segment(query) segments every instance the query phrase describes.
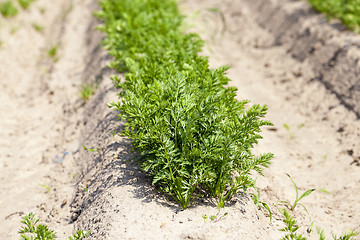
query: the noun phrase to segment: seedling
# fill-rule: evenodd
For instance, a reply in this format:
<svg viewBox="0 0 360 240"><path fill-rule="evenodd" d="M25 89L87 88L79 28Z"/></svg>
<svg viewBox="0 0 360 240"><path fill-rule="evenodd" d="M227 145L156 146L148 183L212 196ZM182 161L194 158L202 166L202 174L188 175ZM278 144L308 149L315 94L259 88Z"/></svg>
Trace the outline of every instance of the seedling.
<svg viewBox="0 0 360 240"><path fill-rule="evenodd" d="M284 125L283 123L283 125L288 132L290 140L294 139L294 135L292 131L291 132L290 127L289 125L285 123ZM302 128L306 125L303 123L302 123L298 125L298 129Z"/></svg>
<svg viewBox="0 0 360 240"><path fill-rule="evenodd" d="M39 10L39 11L41 14L45 14L46 10L44 7L40 7Z"/></svg>
<svg viewBox="0 0 360 240"><path fill-rule="evenodd" d="M38 24L34 23L33 26L36 31L41 32L42 32L44 28L42 28L44 27Z"/></svg>
<svg viewBox="0 0 360 240"><path fill-rule="evenodd" d="M96 149L92 148L88 148L83 145L82 145L85 151L92 152L96 152L97 151L98 152L102 150L97 148Z"/></svg>
<svg viewBox="0 0 360 240"><path fill-rule="evenodd" d="M316 229L319 236L319 240L325 240L325 235L324 230L319 227L316 228Z"/></svg>
<svg viewBox="0 0 360 240"><path fill-rule="evenodd" d="M336 240L357 240L354 238L360 234L360 231L350 230L350 232L349 233L345 232L340 236L338 237L334 234L332 234L333 239ZM319 236L319 240L325 240L325 235L324 230L319 227L317 227L317 232Z"/></svg>
<svg viewBox="0 0 360 240"><path fill-rule="evenodd" d="M27 9L28 9L30 5L34 0L18 0L18 1L22 8Z"/></svg>
<svg viewBox="0 0 360 240"><path fill-rule="evenodd" d="M283 124L283 125L288 132L290 139L291 141L294 137L294 136L292 132L290 130L290 126L287 124Z"/></svg>
<svg viewBox="0 0 360 240"><path fill-rule="evenodd" d="M347 234L346 232L342 234L342 235L338 237L334 234L332 236L334 240L357 240L354 238L360 234L360 231L350 230L349 234L348 232Z"/></svg>
<svg viewBox="0 0 360 240"><path fill-rule="evenodd" d="M110 134L113 138L115 141L116 134L117 136L117 132L118 131L114 130L109 132Z"/></svg>
<svg viewBox="0 0 360 240"><path fill-rule="evenodd" d="M323 189L310 189L306 191L299 197L298 187L289 174L285 174L289 177L293 184L295 189L296 195L295 201L292 204L288 201L280 201L283 203L287 204L288 208L292 211L294 211L297 205L301 205L307 213L311 221L311 218L309 213L306 207L301 203L299 203L300 200L305 197L311 194L313 191L318 190L322 192L329 193L329 192Z"/></svg>
<svg viewBox="0 0 360 240"><path fill-rule="evenodd" d="M51 191L49 187L43 184L39 185L44 188L49 192L47 193L51 193Z"/></svg>
<svg viewBox="0 0 360 240"><path fill-rule="evenodd" d="M203 218L205 223L207 223L208 218L211 222L217 222L224 218L227 214L228 216L228 212L223 213L225 214L220 215L220 211L218 211L216 215L211 215L209 216L205 214L202 215L202 219Z"/></svg>
<svg viewBox="0 0 360 240"><path fill-rule="evenodd" d="M253 188L257 191L257 195L253 194L255 193L250 193L250 194L253 198L254 203L258 209L262 208L267 210L269 212L270 218L270 222L272 219L272 212L268 204L264 202L260 201L260 190L256 187Z"/></svg>
<svg viewBox="0 0 360 240"><path fill-rule="evenodd" d="M306 240L306 238L301 234L296 233L296 232L299 228L299 226L297 226L297 223L295 219L289 213L286 209L282 209L282 213L285 218L284 217L283 221L286 225L286 227L279 230L288 233L281 239L284 240Z"/></svg>
<svg viewBox="0 0 360 240"><path fill-rule="evenodd" d="M81 98L84 102L85 103L89 100L92 95L94 94L97 87L95 84L89 83L91 84L85 85L87 84L83 84L81 85L81 89L80 96Z"/></svg>
<svg viewBox="0 0 360 240"><path fill-rule="evenodd" d="M52 230L49 229L48 226L41 224L37 225L38 221L39 223L39 218L35 218L34 212L33 214L31 211L28 215L24 216L22 221L20 222L25 225L18 231L21 235L21 239L28 240L33 240L35 235L35 239L50 239L48 240L56 239L56 233Z"/></svg>
<svg viewBox="0 0 360 240"><path fill-rule="evenodd" d="M42 72L45 74L49 74L50 72L49 68L46 66L42 66L40 67Z"/></svg>
<svg viewBox="0 0 360 240"><path fill-rule="evenodd" d="M4 17L9 18L7 17L12 17L18 14L18 10L13 4L11 1L7 1L5 2L1 2L0 5L0 12Z"/></svg>
<svg viewBox="0 0 360 240"><path fill-rule="evenodd" d="M50 230L48 226L42 224L38 224L38 223L40 219L35 217L34 213L30 212L29 214L23 217L21 223L25 226L22 226L18 233L21 234L21 239L24 240L54 240L58 237L56 237L56 233L54 230ZM81 240L85 238L90 235L90 231L84 231L80 230L68 237L68 240Z"/></svg>
<svg viewBox="0 0 360 240"><path fill-rule="evenodd" d="M88 231L78 230L76 233L71 236L68 237L68 240L81 240L89 236L90 235L90 231Z"/></svg>
<svg viewBox="0 0 360 240"><path fill-rule="evenodd" d="M55 45L48 50L47 52L50 58L53 58L56 63L57 60L56 55L57 57L58 47L59 47L57 43L56 45Z"/></svg>

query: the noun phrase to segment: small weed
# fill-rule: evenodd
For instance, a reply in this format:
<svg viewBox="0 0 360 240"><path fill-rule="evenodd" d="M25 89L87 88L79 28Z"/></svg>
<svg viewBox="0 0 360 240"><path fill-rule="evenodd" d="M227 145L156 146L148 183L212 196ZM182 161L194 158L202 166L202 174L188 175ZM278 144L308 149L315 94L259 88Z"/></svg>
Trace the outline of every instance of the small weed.
<svg viewBox="0 0 360 240"><path fill-rule="evenodd" d="M92 152L96 152L97 151L98 152L102 150L97 148L96 149L92 148L88 148L83 145L82 145L85 151Z"/></svg>
<svg viewBox="0 0 360 240"><path fill-rule="evenodd" d="M315 228L317 229L317 233L319 234L319 240L325 240L325 237L324 230L319 227Z"/></svg>
<svg viewBox="0 0 360 240"><path fill-rule="evenodd" d="M44 27L38 24L35 23L32 25L36 31L41 32L42 32L44 28L42 28Z"/></svg>
<svg viewBox="0 0 360 240"><path fill-rule="evenodd" d="M305 123L302 123L298 125L298 129L305 127Z"/></svg>
<svg viewBox="0 0 360 240"><path fill-rule="evenodd" d="M297 226L297 223L295 219L289 213L285 208L284 210L283 208L282 213L285 218L284 217L283 221L286 225L286 227L279 230L288 233L282 238L280 239L284 240L306 240L306 238L301 234L296 233L296 232L299 228L299 226Z"/></svg>
<svg viewBox="0 0 360 240"><path fill-rule="evenodd" d="M78 230L76 233L71 236L68 237L68 240L80 240L85 238L89 236L90 234L90 232L88 231Z"/></svg>
<svg viewBox="0 0 360 240"><path fill-rule="evenodd" d="M290 126L287 124L283 124L283 125L288 132L290 140L292 140L294 137L293 133L290 131Z"/></svg>
<svg viewBox="0 0 360 240"><path fill-rule="evenodd" d="M18 14L18 10L11 1L7 1L5 2L0 3L0 12L3 16L7 18L8 17L12 17Z"/></svg>
<svg viewBox="0 0 360 240"><path fill-rule="evenodd" d="M346 232L342 234L342 235L338 237L335 235L334 234L332 235L334 240L355 240L355 237L359 235L360 233L360 231L350 230L349 234L348 232L347 234Z"/></svg>
<svg viewBox="0 0 360 240"><path fill-rule="evenodd" d="M299 197L298 187L289 174L286 174L291 180L294 186L296 192L296 196L295 200L292 204L288 201L280 201L283 203L287 204L289 209L292 211L295 210L295 209L298 204L302 206L309 216L310 218L310 215L308 211L304 205L298 202L301 200L301 199L309 195L314 191L317 190L327 193L329 193L329 192L323 189L310 189L306 191Z"/></svg>
<svg viewBox="0 0 360 240"><path fill-rule="evenodd" d="M59 48L58 44L55 45L48 50L47 52L50 58L53 58L56 62L57 60L57 58L56 57L58 52L58 48Z"/></svg>
<svg viewBox="0 0 360 240"><path fill-rule="evenodd" d="M272 213L270 208L268 204L264 202L260 201L260 190L256 187L253 188L257 191L257 195L253 194L255 193L250 193L250 194L253 198L254 203L258 209L262 208L267 210L269 212L270 218L270 222L272 219Z"/></svg>
<svg viewBox="0 0 360 240"><path fill-rule="evenodd" d="M50 72L49 68L46 66L41 66L41 71L45 74L49 74Z"/></svg>
<svg viewBox="0 0 360 240"><path fill-rule="evenodd" d="M18 0L18 1L22 8L27 9L28 9L30 5L34 0Z"/></svg>
<svg viewBox="0 0 360 240"><path fill-rule="evenodd" d="M289 125L285 123L286 124L283 124L284 127L288 132L290 140L294 139L294 135L292 131L291 130ZM297 128L300 129L306 126L304 125L306 124L302 123L298 125Z"/></svg>
<svg viewBox="0 0 360 240"><path fill-rule="evenodd" d="M22 226L18 233L20 233L22 239L27 240L34 239L34 235L35 235L35 239L56 239L56 233L52 230L49 229L48 226L44 225L41 224L37 225L39 218L35 218L35 217L34 213L30 212L28 215L24 216L22 221L21 222L26 226Z"/></svg>
<svg viewBox="0 0 360 240"><path fill-rule="evenodd" d="M56 233L54 230L50 230L48 226L41 224L36 224L39 222L39 218L35 218L35 214L31 212L29 214L23 217L21 223L25 226L22 226L18 233L21 234L21 239L24 240L54 240L58 237L56 237ZM90 235L90 232L86 231L79 230L74 234L68 237L68 240L81 240L85 238Z"/></svg>
<svg viewBox="0 0 360 240"><path fill-rule="evenodd" d="M39 185L44 188L50 193L51 193L51 191L49 187L43 184Z"/></svg>
<svg viewBox="0 0 360 240"><path fill-rule="evenodd" d="M118 135L117 131L115 130L111 131L108 133L113 137L114 141L117 134Z"/></svg>
<svg viewBox="0 0 360 240"><path fill-rule="evenodd" d="M81 98L84 102L85 103L89 100L92 95L94 94L97 87L95 84L89 83L91 84L85 85L87 84L82 84L81 89L80 96Z"/></svg>
<svg viewBox="0 0 360 240"><path fill-rule="evenodd" d="M46 10L44 7L40 7L39 10L39 11L41 14L45 14Z"/></svg>
<svg viewBox="0 0 360 240"><path fill-rule="evenodd" d="M304 240L308 239L301 234L298 234L297 231L299 227L296 221L293 216L292 217L286 209L283 209L279 211L283 214L284 218L283 221L286 225L286 227L279 230L288 233L282 238L280 239L284 240ZM360 234L360 231L350 230L350 232L348 233L344 233L339 237L333 234L333 236L332 234L334 240L355 240L354 236L355 237ZM316 229L319 236L319 240L325 240L325 235L324 230L319 227L316 228ZM314 221L311 224L311 229L312 229ZM308 233L312 232L311 231L308 230Z"/></svg>
<svg viewBox="0 0 360 240"><path fill-rule="evenodd" d="M217 222L219 221L227 215L228 215L228 212L223 213L225 214L220 214L220 211L217 211L219 212L215 215L211 215L209 216L205 214L202 215L202 219L203 218L205 223L207 223L207 220L210 220L210 222Z"/></svg>

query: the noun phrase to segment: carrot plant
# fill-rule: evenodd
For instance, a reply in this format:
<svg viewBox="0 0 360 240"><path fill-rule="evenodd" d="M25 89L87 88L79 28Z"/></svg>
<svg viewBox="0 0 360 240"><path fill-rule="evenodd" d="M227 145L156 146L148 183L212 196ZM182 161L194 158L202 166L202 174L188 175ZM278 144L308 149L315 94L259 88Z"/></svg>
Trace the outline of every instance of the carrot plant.
<svg viewBox="0 0 360 240"><path fill-rule="evenodd" d="M12 17L18 14L18 9L14 6L13 2L9 1L4 1L6 2L0 2L0 12L3 16L7 18L8 17Z"/></svg>
<svg viewBox="0 0 360 240"><path fill-rule="evenodd" d="M209 69L208 57L199 56L203 42L196 33L186 34L180 30L182 19L175 0L121 0L117 1L105 0L101 2L102 10L95 14L105 22L100 28L108 35L104 42L105 47L114 58L111 66L124 74L125 82L115 75L113 79L115 86L122 89L119 94L120 101L108 104L119 112L119 119L126 121L125 129L121 134L132 139L133 146L139 152L142 169L152 177L153 182L164 192L173 197L184 210L191 205L197 192L206 192L215 199L218 207L222 207L238 192L254 186L254 181L251 175L254 170L262 175L262 168L269 166L273 154L267 153L255 157L251 150L261 137L261 127L272 123L263 119L267 111L267 106L254 105L248 107L249 100L236 101L236 87L225 87L230 80L224 74L229 67L225 66L215 69Z"/></svg>
<svg viewBox="0 0 360 240"><path fill-rule="evenodd" d="M18 233L21 234L21 240L54 240L57 238L56 233L55 231L50 229L47 225L42 224L38 224L38 223L40 219L35 217L34 213L30 212L29 214L21 218L23 219L21 222L23 225L19 231ZM90 232L80 230L68 237L68 240L81 240L85 238L90 235Z"/></svg>
<svg viewBox="0 0 360 240"><path fill-rule="evenodd" d="M31 4L34 0L18 0L19 5L20 4L22 8L27 9L29 8Z"/></svg>
<svg viewBox="0 0 360 240"><path fill-rule="evenodd" d="M328 17L339 18L343 23L356 32L360 33L360 0L308 0L310 3L317 11L325 13Z"/></svg>

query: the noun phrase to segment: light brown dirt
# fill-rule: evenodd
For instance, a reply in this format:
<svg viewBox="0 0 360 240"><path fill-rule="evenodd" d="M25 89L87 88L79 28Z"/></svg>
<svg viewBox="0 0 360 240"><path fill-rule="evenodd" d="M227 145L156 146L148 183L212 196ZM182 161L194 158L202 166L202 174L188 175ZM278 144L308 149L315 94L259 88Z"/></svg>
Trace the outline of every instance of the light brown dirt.
<svg viewBox="0 0 360 240"><path fill-rule="evenodd" d="M76 178L80 176L74 160L81 149L79 140L82 127L83 112L82 101L79 96L82 82L94 81L95 76L93 71L92 79L86 75L91 64L87 61L93 53L89 46L92 40L88 32L93 32L94 18L91 13L97 6L97 2L84 0L70 0L46 1L38 0L33 3L28 10L20 10L16 17L7 19L0 17L0 37L2 44L0 51L0 116L0 239L19 239L20 220L22 216L32 211L53 229L57 231L60 239L71 234L74 225L70 225L70 212L69 205L74 197ZM59 46L55 58L49 57L48 50L54 46ZM42 31L35 30L33 23L43 27Z"/></svg>
<svg viewBox="0 0 360 240"><path fill-rule="evenodd" d="M181 10L187 14L186 25L201 35L206 42L203 54L209 56L211 67L229 64L231 68L228 73L232 85L238 87L238 98L269 106L268 118L275 126L263 129L264 138L255 149L256 153L273 152L276 156L270 168L265 170L265 177L257 176L262 201L267 202L273 211L273 219L270 223L267 211L258 210L249 196L239 196L219 213L217 222L204 221L202 215L212 215L218 213L212 201L200 201L184 212L174 203L155 191L149 180L131 160L137 154L131 152L130 140L109 134L123 129L123 123L116 120L116 114L105 105L117 98L110 79L111 72L103 68L107 58L98 46L102 34L91 29L98 23L90 14L96 7L96 1L88 0L50 2L38 0L29 12L24 12L12 20L1 20L9 25L0 29L2 40L7 39L0 52L1 100L0 139L0 239L15 239L21 214L33 211L59 232L60 239L74 229L92 230L91 239L279 239L285 234L278 229L285 227L278 209L285 207L280 201L294 201L295 191L286 173L297 183L300 193L312 188L328 190L330 194L316 191L301 201L308 211L312 220L300 205L291 213L301 225L300 232L310 239L318 239L315 229L311 234L305 232L311 223L324 229L328 238L334 233L338 235L351 229L360 229L360 163L359 82L360 36L347 32L337 21L328 23L324 16L316 13L303 1L258 0L250 1L226 0L221 2L213 0L182 1ZM94 96L83 107L78 95L81 82L93 82L102 80ZM60 42L59 60L54 62L47 58L46 51L54 42ZM33 20L46 24L44 33L38 33L29 25ZM70 152L59 165L52 163L55 156L62 156L65 151ZM72 2L73 7L64 20L59 18ZM82 150L82 144L99 150L90 153ZM11 25L24 24L11 36ZM50 10L41 16L38 9L43 6ZM40 184L50 186L51 192L46 191ZM41 66L46 66L50 73L43 73ZM209 8L217 8L218 12L210 11ZM288 131L283 124L290 126Z"/></svg>

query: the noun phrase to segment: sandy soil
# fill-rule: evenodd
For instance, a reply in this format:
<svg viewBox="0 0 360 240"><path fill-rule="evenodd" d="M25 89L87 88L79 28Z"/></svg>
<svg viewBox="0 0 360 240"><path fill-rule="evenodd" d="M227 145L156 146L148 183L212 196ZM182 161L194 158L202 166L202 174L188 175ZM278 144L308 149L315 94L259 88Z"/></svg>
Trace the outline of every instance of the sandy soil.
<svg viewBox="0 0 360 240"><path fill-rule="evenodd" d="M58 232L60 239L74 230L70 224L70 213L69 204L74 197L76 179L80 174L74 160L79 152L81 145L79 141L82 124L83 101L79 98L81 82L95 81L96 75L92 71L92 77L86 75L91 64L88 59L94 49L89 48L93 37L89 32L93 31L94 19L91 12L97 7L96 2L83 0L63 0L53 1L39 0L34 2L28 10L20 10L16 17L8 19L0 18L0 37L2 44L0 51L0 87L1 91L0 98L0 187L0 239L17 239L21 216L32 211L46 223ZM58 50L55 57L49 57L48 50L56 45ZM34 24L40 25L44 29L40 31L35 30ZM102 68L96 68L99 73Z"/></svg>
<svg viewBox="0 0 360 240"><path fill-rule="evenodd" d="M265 177L257 176L262 201L267 202L273 211L273 219L270 223L267 212L256 208L250 196L239 196L220 212L216 222L204 221L203 215L214 215L218 212L210 200L200 201L184 212L174 203L155 191L147 178L131 160L136 153L131 153L131 141L109 133L122 130L123 124L116 120L116 115L105 104L117 98L110 79L111 72L103 67L109 59L99 46L102 35L92 29L97 23L90 13L97 8L96 0L38 1L27 11L22 11L14 19L1 19L0 38L3 42L0 52L1 99L0 112L0 239L16 239L21 216L32 210L57 232L61 240L75 229L92 230L91 239L279 239L285 234L278 230L283 227L282 217L277 208L282 208L280 201L294 201L295 191L287 174L296 182L301 193L311 188L326 189L330 194L316 191L300 201L306 206L311 219L300 205L292 213L301 225L300 231L311 239L318 239L316 233L305 232L311 223L324 229L328 237L350 229L360 229L360 127L359 82L360 37L347 31L336 21L328 23L324 17L311 10L306 2L286 0L222 1L208 0L182 1L181 8L187 15L186 24L206 40L204 54L210 57L211 66L230 65L229 76L233 85L238 87L238 98L269 105L268 119L274 123L274 127L264 128L263 138L254 152L273 152L276 156L270 168L265 171ZM99 86L94 96L85 105L79 97L79 90L82 82L98 82ZM47 52L55 44L60 45L56 62L48 56ZM32 23L42 23L44 32L38 32L33 28ZM82 144L99 150L90 153L82 150ZM219 8L218 12L210 11L209 8ZM283 124L290 126L288 131Z"/></svg>

